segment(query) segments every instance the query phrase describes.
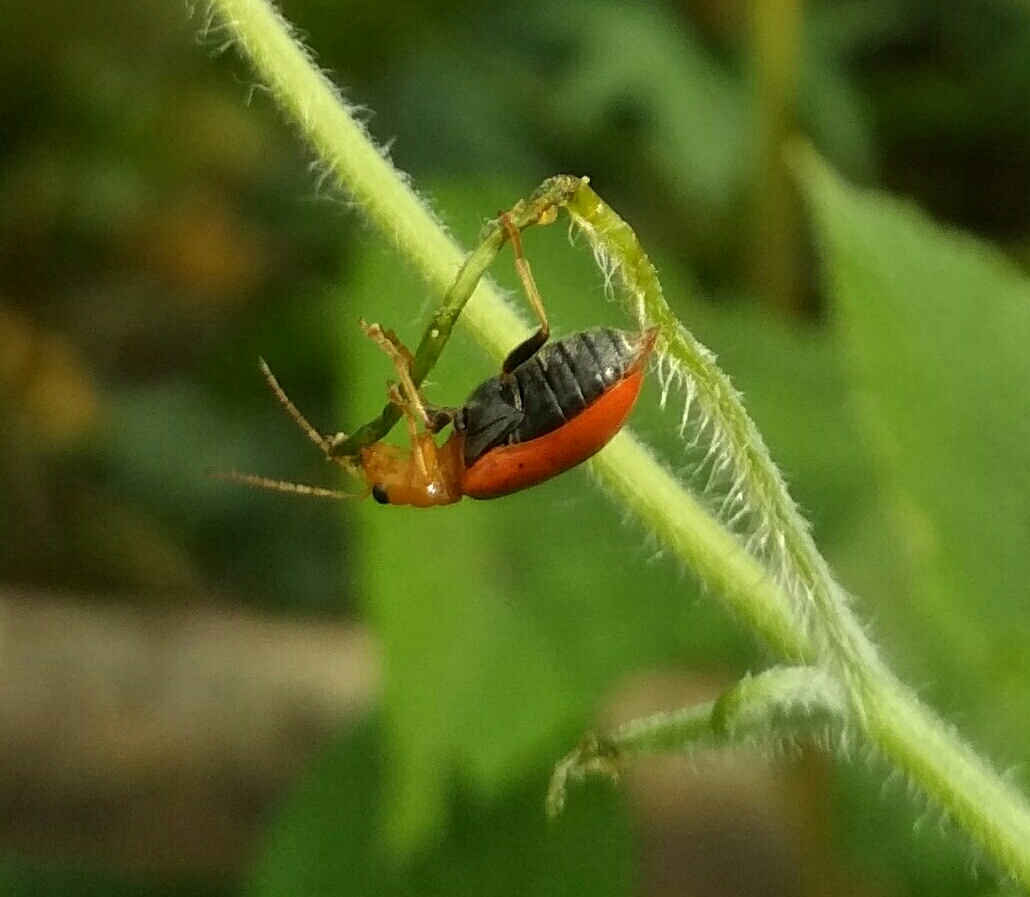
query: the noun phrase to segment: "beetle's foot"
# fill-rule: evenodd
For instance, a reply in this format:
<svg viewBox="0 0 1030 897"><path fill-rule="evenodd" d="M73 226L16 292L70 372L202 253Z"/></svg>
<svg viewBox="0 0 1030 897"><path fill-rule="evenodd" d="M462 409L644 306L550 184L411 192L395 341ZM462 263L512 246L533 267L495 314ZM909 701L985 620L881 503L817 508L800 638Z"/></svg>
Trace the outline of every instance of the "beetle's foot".
<svg viewBox="0 0 1030 897"><path fill-rule="evenodd" d="M427 432L434 434L438 433L453 422L461 409L436 406L429 404L425 404L426 419L425 423Z"/></svg>
<svg viewBox="0 0 1030 897"><path fill-rule="evenodd" d="M403 366L409 373L414 359L413 354L400 340L394 331L383 327L377 323L369 323L363 319L359 319L359 326L365 334L371 339L389 356L396 366Z"/></svg>

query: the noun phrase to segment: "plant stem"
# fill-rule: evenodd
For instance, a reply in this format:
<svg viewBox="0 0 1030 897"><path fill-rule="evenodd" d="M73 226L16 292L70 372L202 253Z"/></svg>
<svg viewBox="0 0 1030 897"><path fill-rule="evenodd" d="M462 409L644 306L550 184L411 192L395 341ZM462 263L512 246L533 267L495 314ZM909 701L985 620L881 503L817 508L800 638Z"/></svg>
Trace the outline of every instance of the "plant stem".
<svg viewBox="0 0 1030 897"><path fill-rule="evenodd" d="M211 0L211 5L283 107L343 187L351 193L382 232L396 241L399 250L428 283L444 296L464 261L461 251L394 167L381 155L330 84L291 36L287 25L266 0ZM603 483L616 492L650 530L658 534L776 654L803 660L811 656L803 633L799 632L783 594L766 572L672 475L662 468L644 447L627 432L621 432L590 464ZM511 347L513 334L525 330L495 287L481 279L462 314L462 321L493 356L503 358Z"/></svg>
<svg viewBox="0 0 1030 897"><path fill-rule="evenodd" d="M305 140L309 141L320 164L351 196L371 222L390 239L422 279L441 296L445 294L465 260L462 248L453 240L403 176L373 142L349 106L292 34L290 27L268 0L209 0L218 27L225 28ZM511 335L523 329L517 317L496 290L481 282L463 316L493 355L502 356L511 342Z"/></svg>
<svg viewBox="0 0 1030 897"><path fill-rule="evenodd" d="M805 658L815 653L840 682L858 727L883 754L888 757L941 806L998 865L1030 888L1030 811L1022 794L1002 781L986 761L967 746L958 735L895 679L852 612L844 592L833 578L770 457L759 432L746 413L741 400L710 354L679 322L667 304L654 269L629 226L584 183L566 207L608 269L623 285L627 301L643 323L659 326L659 351L667 362L686 373L702 425L710 429L714 451L732 472L729 493L747 496L746 504L756 513L772 547L764 551L790 596L798 625L810 637L799 642Z"/></svg>
<svg viewBox="0 0 1030 897"><path fill-rule="evenodd" d="M850 701L853 719L876 747L934 799L1002 869L1030 889L1030 814L1021 796L886 671L833 580L738 397L712 359L673 317L661 329L666 349L693 370L694 386L708 389L709 413L720 427L713 437L713 452L724 455L733 471L732 487L755 497L770 561L761 563L630 436L622 433L591 464L601 480L762 639L782 657L808 662L817 657L835 673ZM463 262L461 251L388 160L378 151L331 85L292 36L287 25L266 0L210 0L214 11L329 171L431 287L444 296ZM522 328L516 316L489 284L480 282L461 317L479 340L495 357L503 357ZM636 243L631 231L616 215L610 233ZM649 262L635 269L644 276L654 275Z"/></svg>

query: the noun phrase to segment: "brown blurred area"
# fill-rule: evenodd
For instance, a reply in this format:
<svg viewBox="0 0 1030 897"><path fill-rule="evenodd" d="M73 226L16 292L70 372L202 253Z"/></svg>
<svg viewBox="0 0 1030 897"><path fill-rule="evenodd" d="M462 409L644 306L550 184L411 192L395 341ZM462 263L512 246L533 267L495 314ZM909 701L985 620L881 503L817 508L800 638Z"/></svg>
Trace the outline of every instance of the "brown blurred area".
<svg viewBox="0 0 1030 897"><path fill-rule="evenodd" d="M293 621L222 609L194 595L173 611L134 606L126 595L120 605L86 596L55 596L6 588L0 594L0 762L0 845L38 860L77 858L150 879L193 877L236 880L252 855L260 828L285 791L326 742L366 716L379 693L379 667L373 639L357 626Z"/></svg>
<svg viewBox="0 0 1030 897"><path fill-rule="evenodd" d="M304 623L218 607L198 596L182 599L183 608L158 610L80 596L51 596L6 588L0 598L0 800L6 809L0 821L0 847L37 860L85 861L148 880L196 879L233 882L243 875L278 804L330 739L341 737L367 716L379 696L381 675L375 640L361 628L350 624ZM639 831L644 893L657 897L686 894L763 895L782 897L803 893L869 894L874 892L839 880L833 845L825 839L825 761L816 751L771 763L744 751L696 758L654 758L633 762L626 784ZM636 677L615 691L599 724L606 727L665 708L688 705L719 693L720 683L669 673ZM807 805L817 816L797 815Z"/></svg>

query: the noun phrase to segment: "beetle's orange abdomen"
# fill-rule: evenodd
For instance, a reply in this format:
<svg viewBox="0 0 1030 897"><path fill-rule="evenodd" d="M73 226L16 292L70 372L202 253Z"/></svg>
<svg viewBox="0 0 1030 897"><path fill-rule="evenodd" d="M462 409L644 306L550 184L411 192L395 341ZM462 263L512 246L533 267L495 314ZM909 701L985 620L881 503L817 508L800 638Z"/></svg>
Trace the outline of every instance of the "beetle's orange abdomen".
<svg viewBox="0 0 1030 897"><path fill-rule="evenodd" d="M578 415L551 432L526 442L492 448L465 471L461 485L464 494L477 499L495 498L530 487L560 474L583 462L599 451L622 427L638 397L644 377L643 368L637 368Z"/></svg>

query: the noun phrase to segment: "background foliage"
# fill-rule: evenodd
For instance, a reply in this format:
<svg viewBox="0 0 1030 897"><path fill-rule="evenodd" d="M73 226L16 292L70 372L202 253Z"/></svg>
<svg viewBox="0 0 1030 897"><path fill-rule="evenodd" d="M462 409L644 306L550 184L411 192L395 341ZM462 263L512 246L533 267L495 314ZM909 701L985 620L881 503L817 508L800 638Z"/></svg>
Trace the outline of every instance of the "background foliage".
<svg viewBox="0 0 1030 897"><path fill-rule="evenodd" d="M752 758L714 777L729 788L710 797L688 767L645 774L625 800L605 787L573 792L569 817L550 829L539 811L549 766L605 708L675 706L763 663L762 653L578 473L502 501L427 513L305 503L211 483L204 469L235 467L321 483L330 475L264 392L253 362L264 355L298 404L326 429L354 425L379 406L388 367L354 327L359 315L385 322L412 341L433 298L307 168L305 152L234 57L214 55L178 3L48 2L2 10L0 127L0 561L4 593L28 588L40 603L62 593L89 608L113 602L154 613L183 605L246 608L268 619L371 625L385 666L376 711L308 752L287 783L244 794L234 765L216 781L228 803L254 805L246 846L220 868L154 867L134 842L120 854L6 833L0 881L12 894L651 893L983 893L997 888L990 871L974 879L961 839L928 825L874 764L831 765L818 752L773 765ZM826 551L881 636L894 665L1004 766L1027 756L1026 551L1030 511L1027 243L1030 190L1030 12L1015 0L810 2L780 43L797 48L796 79L762 56L756 3L530 3L498 8L449 3L326 4L295 0L283 5L350 98L370 108L370 128L467 243L492 214L556 171L589 173L597 190L633 225L658 265L669 300L734 378ZM527 235L526 247L558 333L621 317L606 301L593 262L556 228ZM912 197L922 209L809 176L805 217L782 162L782 138L805 133L838 171L855 181ZM459 337L433 376L432 398L456 404L491 367ZM675 417L659 411L652 387L633 424L676 465ZM52 783L46 742L3 787L20 820L39 815L18 775ZM86 800L55 826L104 824ZM9 707L44 696L42 688L0 697ZM502 257L495 276L514 289L509 262ZM170 829L192 838L188 815ZM71 675L89 676L89 653Z"/></svg>

